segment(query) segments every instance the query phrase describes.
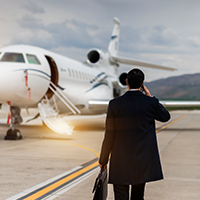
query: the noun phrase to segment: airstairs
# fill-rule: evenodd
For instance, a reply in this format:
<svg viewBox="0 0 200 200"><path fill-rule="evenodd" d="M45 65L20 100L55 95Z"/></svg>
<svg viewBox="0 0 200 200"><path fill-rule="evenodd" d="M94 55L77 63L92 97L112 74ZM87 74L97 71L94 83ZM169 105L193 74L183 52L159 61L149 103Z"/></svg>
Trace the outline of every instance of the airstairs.
<svg viewBox="0 0 200 200"><path fill-rule="evenodd" d="M51 81L49 87L54 94L51 102L50 102L46 95L44 100L43 98L40 103L39 102L38 107L41 118L46 125L52 130L58 133L63 134L71 135L73 130L73 127L67 124L67 123L59 113L59 110L56 101L55 96L64 103L65 106L70 110L71 114L76 115L81 113L79 109L66 97L66 95L53 83ZM53 104L52 102L53 100Z"/></svg>

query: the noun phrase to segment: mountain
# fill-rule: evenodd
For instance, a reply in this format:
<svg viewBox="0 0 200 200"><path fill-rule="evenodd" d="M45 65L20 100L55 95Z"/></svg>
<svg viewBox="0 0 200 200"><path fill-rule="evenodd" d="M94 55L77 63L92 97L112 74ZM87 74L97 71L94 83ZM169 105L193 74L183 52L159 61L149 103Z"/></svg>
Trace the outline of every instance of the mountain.
<svg viewBox="0 0 200 200"><path fill-rule="evenodd" d="M150 91L153 96L155 96L161 100L200 100L200 73L195 73L197 74L189 74L167 78L145 83L145 84Z"/></svg>

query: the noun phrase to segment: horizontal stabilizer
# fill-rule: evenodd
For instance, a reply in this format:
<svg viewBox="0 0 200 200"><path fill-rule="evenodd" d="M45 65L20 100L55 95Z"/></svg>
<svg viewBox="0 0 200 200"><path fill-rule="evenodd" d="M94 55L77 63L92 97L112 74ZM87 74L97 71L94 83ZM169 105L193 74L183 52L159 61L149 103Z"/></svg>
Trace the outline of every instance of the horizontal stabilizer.
<svg viewBox="0 0 200 200"><path fill-rule="evenodd" d="M111 58L114 62L118 62L123 64L132 65L143 67L145 67L159 69L173 71L177 69L175 68L173 68L159 65L147 63L146 62L136 61L131 59L119 57L112 56Z"/></svg>

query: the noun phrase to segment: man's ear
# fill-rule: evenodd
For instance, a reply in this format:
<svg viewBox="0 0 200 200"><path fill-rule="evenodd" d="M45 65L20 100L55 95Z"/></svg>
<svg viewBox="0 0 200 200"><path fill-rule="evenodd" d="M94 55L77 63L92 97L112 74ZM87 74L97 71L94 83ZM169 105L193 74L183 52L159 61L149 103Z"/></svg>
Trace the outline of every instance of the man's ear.
<svg viewBox="0 0 200 200"><path fill-rule="evenodd" d="M128 79L126 79L126 85L129 86L128 81Z"/></svg>
<svg viewBox="0 0 200 200"><path fill-rule="evenodd" d="M129 90L130 90L129 83L128 84L128 79L126 79L126 85L127 85Z"/></svg>

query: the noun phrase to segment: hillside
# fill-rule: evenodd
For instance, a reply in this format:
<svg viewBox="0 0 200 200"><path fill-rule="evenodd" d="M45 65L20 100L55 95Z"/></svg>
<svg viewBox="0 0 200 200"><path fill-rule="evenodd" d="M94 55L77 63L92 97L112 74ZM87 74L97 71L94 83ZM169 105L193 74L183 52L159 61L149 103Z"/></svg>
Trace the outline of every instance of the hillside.
<svg viewBox="0 0 200 200"><path fill-rule="evenodd" d="M153 95L162 100L200 100L200 73L195 73L197 74L189 74L173 77L158 80L150 82L145 84L149 89L152 95Z"/></svg>

